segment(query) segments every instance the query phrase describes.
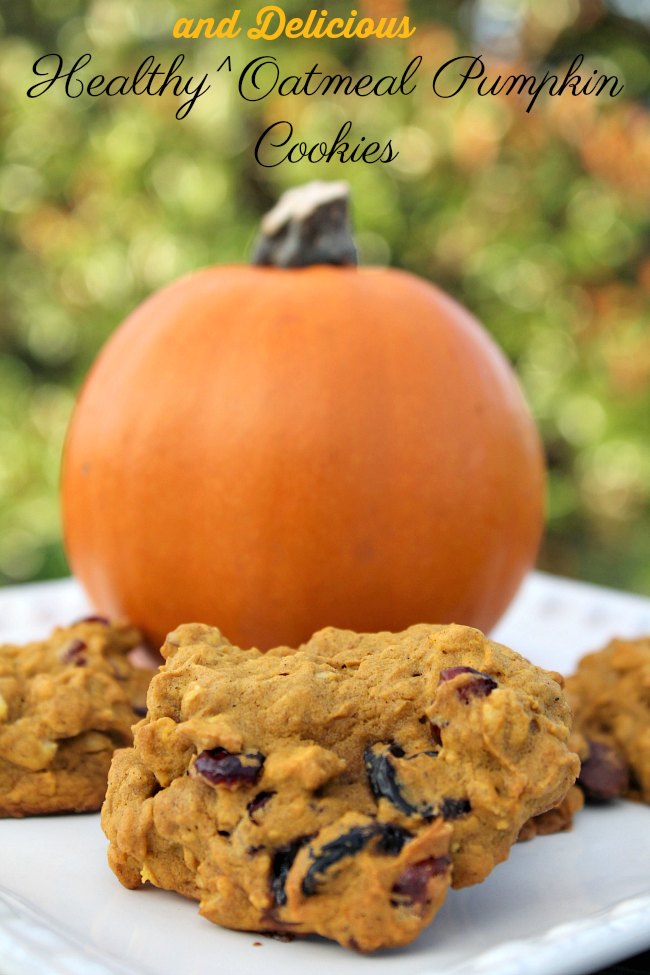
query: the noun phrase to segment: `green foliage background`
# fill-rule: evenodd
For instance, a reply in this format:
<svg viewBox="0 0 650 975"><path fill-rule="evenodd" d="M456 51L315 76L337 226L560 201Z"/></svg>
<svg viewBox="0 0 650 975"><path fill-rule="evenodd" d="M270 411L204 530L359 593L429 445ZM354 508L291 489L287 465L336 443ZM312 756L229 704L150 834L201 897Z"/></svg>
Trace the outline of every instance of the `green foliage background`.
<svg viewBox="0 0 650 975"><path fill-rule="evenodd" d="M405 267L440 284L475 312L503 347L517 370L544 436L550 471L549 519L539 566L554 572L641 591L650 591L650 115L650 31L646 4L630 0L476 0L472 2L366 2L356 6L372 16L410 12L418 29L411 41L272 42L172 40L172 24L180 16L225 16L231 8L184 0L1 0L4 34L0 45L1 205L5 212L0 239L0 581L7 583L59 576L67 572L60 536L57 481L62 443L76 390L102 343L126 314L151 291L198 265L245 261L260 217L283 189L310 178L346 178L352 185L355 221L363 261ZM85 50L94 54L91 73L128 74L151 52L166 66L181 51L186 73L212 72L228 53L236 70L261 53L277 55L283 74L302 73L317 60L323 70L399 74L413 54L424 56L417 93L407 98L270 97L253 106L239 99L235 75L211 75L212 87L184 121L176 121L174 96L69 99L58 89L32 101L26 97L36 57L59 51L69 66ZM620 75L627 86L620 98L541 98L528 115L525 98L479 98L472 89L446 101L434 98L426 81L442 61L470 51L484 54L491 73L503 66L542 73L549 64L562 71L577 52L586 54L588 66ZM252 146L263 127L280 118L291 119L301 140L331 140L348 117L358 135L392 141L401 154L391 165L299 164L263 169L253 161ZM293 14L309 12L310 3L284 3ZM242 3L243 17L252 18L258 4ZM332 14L350 9L338 1L328 5Z"/></svg>

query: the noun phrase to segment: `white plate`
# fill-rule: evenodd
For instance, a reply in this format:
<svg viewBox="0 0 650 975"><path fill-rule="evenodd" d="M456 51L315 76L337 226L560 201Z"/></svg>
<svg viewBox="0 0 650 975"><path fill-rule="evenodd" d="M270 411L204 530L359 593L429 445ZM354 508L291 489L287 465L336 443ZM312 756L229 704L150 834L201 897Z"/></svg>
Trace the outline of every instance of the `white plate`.
<svg viewBox="0 0 650 975"><path fill-rule="evenodd" d="M650 947L650 808L621 801L614 806L581 812L571 833L539 838L515 847L508 862L498 867L482 886L451 892L441 912L420 939L408 948L362 957L317 938L281 943L266 937L223 930L198 917L195 903L149 888L134 892L123 890L105 864L106 844L96 815L0 821L0 971L5 975L206 975L221 971L229 975L290 975L305 971L317 975L360 975L363 971L389 975L579 975ZM650 600L537 574L528 579L515 603L493 635L543 665L568 672L580 654L616 634L632 636L650 632ZM69 620L85 611L85 603L75 584L69 581L0 591L0 641L44 634L53 622Z"/></svg>

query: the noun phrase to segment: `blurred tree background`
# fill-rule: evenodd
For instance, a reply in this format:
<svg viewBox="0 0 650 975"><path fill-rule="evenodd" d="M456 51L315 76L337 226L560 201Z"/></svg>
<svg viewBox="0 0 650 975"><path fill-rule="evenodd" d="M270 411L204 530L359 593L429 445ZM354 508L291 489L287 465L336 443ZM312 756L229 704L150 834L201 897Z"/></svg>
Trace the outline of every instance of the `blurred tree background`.
<svg viewBox="0 0 650 975"><path fill-rule="evenodd" d="M353 5L370 16L410 13L418 29L410 41L258 41L172 40L172 25L180 16L226 16L232 8L171 0L2 0L0 206L5 210L0 239L0 580L5 584L66 574L58 511L58 473L61 449L76 390L102 343L126 314L151 291L197 266L246 260L259 218L284 188L311 178L346 178L352 185L355 221L363 261L405 267L440 284L481 318L514 363L544 436L550 473L548 529L538 564L552 572L644 592L650 592L650 8L647 0L411 0L367 0ZM68 98L57 87L35 101L26 98L35 59L56 50L68 66L86 50L94 57L84 76L130 74L152 52L166 67L177 53L185 54L184 73L201 77L231 53L235 73L211 75L212 89L182 122L175 119L175 97ZM565 70L577 52L586 55L585 69L617 74L626 85L619 98L541 97L529 114L527 97L478 97L472 88L447 101L433 97L429 80L442 61L470 52L483 54L490 72ZM277 55L283 74L302 73L318 60L322 70L399 75L412 55L423 55L417 93L407 98L271 97L252 105L237 96L236 71L260 53ZM356 134L394 143L400 154L391 165L297 164L264 169L254 161L252 147L265 125L287 117L306 142L330 141L348 117ZM286 2L287 12L306 15L310 3ZM240 4L250 20L259 4Z"/></svg>

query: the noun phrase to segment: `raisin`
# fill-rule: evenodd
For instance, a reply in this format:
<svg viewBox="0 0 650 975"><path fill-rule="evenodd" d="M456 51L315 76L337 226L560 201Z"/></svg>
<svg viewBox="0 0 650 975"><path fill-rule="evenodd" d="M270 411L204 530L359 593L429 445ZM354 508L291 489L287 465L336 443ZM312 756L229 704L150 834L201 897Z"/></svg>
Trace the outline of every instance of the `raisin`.
<svg viewBox="0 0 650 975"><path fill-rule="evenodd" d="M441 806L440 811L445 821L458 819L470 813L472 808L469 799L465 798L461 799L449 798L444 798Z"/></svg>
<svg viewBox="0 0 650 975"><path fill-rule="evenodd" d="M230 789L243 785L251 785L255 783L260 775L265 758L261 753L234 754L220 746L210 750L205 750L198 755L194 764L194 770L212 785L221 785Z"/></svg>
<svg viewBox="0 0 650 975"><path fill-rule="evenodd" d="M432 722L429 722L430 727L430 731L431 737L435 744L442 748L442 738L440 726Z"/></svg>
<svg viewBox="0 0 650 975"><path fill-rule="evenodd" d="M287 899L285 888L288 874L299 851L314 836L312 835L301 837L277 849L274 853L271 868L271 880L270 885L276 906L285 906Z"/></svg>
<svg viewBox="0 0 650 975"><path fill-rule="evenodd" d="M255 822L254 815L255 812L260 809L276 794L275 791L260 791L247 805L247 811L250 818Z"/></svg>
<svg viewBox="0 0 650 975"><path fill-rule="evenodd" d="M376 828L374 824L366 827L354 827L346 833L324 845L313 861L303 879L301 888L304 896L310 896L316 893L320 878L330 867L342 859L358 854L375 834Z"/></svg>
<svg viewBox="0 0 650 975"><path fill-rule="evenodd" d="M431 720L424 715L418 719L420 724L424 725L428 724L431 737L435 744L442 747L442 739L440 726L430 721Z"/></svg>
<svg viewBox="0 0 650 975"><path fill-rule="evenodd" d="M133 705L132 708L135 713L143 717L147 715L147 708L145 704L145 706L137 705Z"/></svg>
<svg viewBox="0 0 650 975"><path fill-rule="evenodd" d="M475 697L485 697L498 687L497 682L489 675L476 670L467 666L457 666L442 670L440 674L439 683L449 681L462 674L470 674L475 675L475 679L462 683L456 690L459 698L465 703L469 703L470 698Z"/></svg>
<svg viewBox="0 0 650 975"><path fill-rule="evenodd" d="M61 662L72 665L79 667L87 665L87 657L86 655L87 645L82 639L74 638L67 646L61 655Z"/></svg>
<svg viewBox="0 0 650 975"><path fill-rule="evenodd" d="M627 792L629 791L633 796L641 793L642 789L640 781L634 768L630 766L629 769L629 779Z"/></svg>
<svg viewBox="0 0 650 975"><path fill-rule="evenodd" d="M376 849L378 853L389 856L397 856L407 841L412 838L412 834L400 827L390 824L373 823L366 826L354 827L346 833L324 845L316 856L312 855L312 862L302 881L301 889L304 896L311 896L317 893L319 885L324 881L324 874L335 864L347 857L356 856L373 838L378 838Z"/></svg>
<svg viewBox="0 0 650 975"><path fill-rule="evenodd" d="M382 798L387 799L394 807L408 816L419 815L426 819L433 817L433 808L428 804L418 807L408 802L402 794L395 768L389 757L388 751L378 752L369 747L364 752L364 760L370 788L374 797L378 801Z"/></svg>
<svg viewBox="0 0 650 975"><path fill-rule="evenodd" d="M451 862L450 858L446 856L432 857L425 860L409 865L403 872L392 888L392 893L413 903L423 904L429 902L428 887L430 879L445 873Z"/></svg>
<svg viewBox="0 0 650 975"><path fill-rule="evenodd" d="M623 756L613 747L604 743L588 739L588 756L582 763L578 783L582 788L587 799L592 802L605 802L621 796L627 791L629 784L629 768Z"/></svg>
<svg viewBox="0 0 650 975"><path fill-rule="evenodd" d="M382 854L389 856L397 856L401 851L406 842L412 838L412 834L403 828L392 824L380 824L378 827L380 837L377 844L377 850Z"/></svg>

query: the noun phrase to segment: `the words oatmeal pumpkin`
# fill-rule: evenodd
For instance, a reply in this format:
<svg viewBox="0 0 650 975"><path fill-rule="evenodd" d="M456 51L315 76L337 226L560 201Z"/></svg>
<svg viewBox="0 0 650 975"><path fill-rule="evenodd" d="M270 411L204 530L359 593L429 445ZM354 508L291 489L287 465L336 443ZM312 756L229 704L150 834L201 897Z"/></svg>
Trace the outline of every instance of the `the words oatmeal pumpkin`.
<svg viewBox="0 0 650 975"><path fill-rule="evenodd" d="M393 269L354 266L355 250L347 232L345 186L318 184L287 195L265 220L254 266L216 266L192 274L159 291L132 313L103 349L83 388L68 434L62 480L65 538L70 564L100 611L126 616L157 642L180 623L194 620L215 624L242 646L296 645L325 624L365 631L399 630L415 622L460 622L488 630L506 607L535 556L542 524L543 466L538 435L507 360L470 314L429 282Z"/></svg>

